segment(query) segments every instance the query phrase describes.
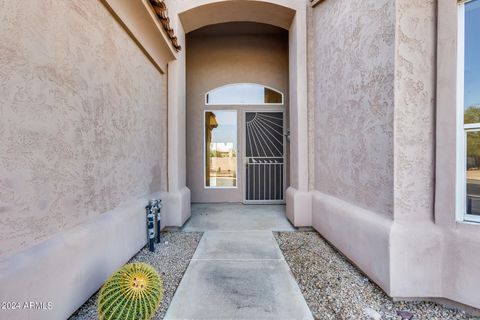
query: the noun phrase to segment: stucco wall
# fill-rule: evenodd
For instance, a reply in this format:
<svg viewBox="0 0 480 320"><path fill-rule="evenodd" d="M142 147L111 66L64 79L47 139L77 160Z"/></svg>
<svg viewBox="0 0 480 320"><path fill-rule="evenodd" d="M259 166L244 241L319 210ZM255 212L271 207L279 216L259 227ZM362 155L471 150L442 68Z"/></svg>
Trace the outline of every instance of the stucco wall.
<svg viewBox="0 0 480 320"><path fill-rule="evenodd" d="M313 51L311 58L315 72L313 81L315 125L315 189L368 210L392 216L393 206L393 156L394 72L394 44L395 2L391 0L339 0L322 2L313 9Z"/></svg>
<svg viewBox="0 0 480 320"><path fill-rule="evenodd" d="M322 1L309 11L309 36L312 43L309 49L309 60L314 71L309 76L309 112L314 121L310 131L314 135L310 145L314 152L310 156L314 177L312 196L312 226L358 266L387 293L391 292L390 282L390 233L393 222L394 200L394 150L395 24L395 0L389 0L339 0L335 1Z"/></svg>
<svg viewBox="0 0 480 320"><path fill-rule="evenodd" d="M0 107L0 254L7 254L32 245L60 231L80 224L93 217L128 203L139 197L166 189L166 76L160 74L100 2L96 0L64 1L45 0L41 1L0 1L1 26L0 33L0 93L2 100Z"/></svg>
<svg viewBox="0 0 480 320"><path fill-rule="evenodd" d="M434 0L396 0L396 35L395 96L395 207L394 211L395 223L391 236L392 293L396 296L410 295L423 296L438 296L442 277L442 270L445 264L441 262L443 246L439 231L433 223L434 205L434 176L435 172L434 157L435 144L434 127L435 118L436 66L436 6ZM421 259L422 264L411 263Z"/></svg>
<svg viewBox="0 0 480 320"><path fill-rule="evenodd" d="M436 86L436 6L434 0L396 0L395 103L395 220L409 219L433 221L434 205L434 159L435 139L434 134Z"/></svg>
<svg viewBox="0 0 480 320"><path fill-rule="evenodd" d="M314 151L315 175L312 222L315 228L354 262L390 295L400 299L450 299L455 302L478 308L480 304L478 292L479 278L471 271L480 266L478 225L455 220L455 165L456 153L455 126L457 6L455 1L394 0L388 1L340 1L323 1L312 10L313 48L310 53L315 66L309 85L315 90L311 104L315 116ZM336 32L324 32L328 27Z"/></svg>
<svg viewBox="0 0 480 320"><path fill-rule="evenodd" d="M239 127L237 131L238 157L238 189L204 189L204 133L203 114L205 110L222 109L233 109L238 110L237 116L241 118L243 110L254 110L258 108L250 106L205 106L205 95L208 91L227 84L236 83L257 83L277 89L284 93L285 107L280 109L288 110L288 37L286 31L281 33L273 27L269 27L264 31L259 27L253 29L247 24L242 23L223 26L216 30L211 27L207 31L193 32L187 36L187 163L187 185L192 193L192 202L243 202L243 183L242 166L243 128ZM274 110L274 106L264 106L263 109Z"/></svg>

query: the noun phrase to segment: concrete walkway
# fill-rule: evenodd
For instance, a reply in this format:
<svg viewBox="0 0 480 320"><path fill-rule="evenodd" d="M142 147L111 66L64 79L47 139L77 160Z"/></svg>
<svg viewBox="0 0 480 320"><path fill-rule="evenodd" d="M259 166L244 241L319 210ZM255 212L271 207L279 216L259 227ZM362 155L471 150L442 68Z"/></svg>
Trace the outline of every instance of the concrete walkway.
<svg viewBox="0 0 480 320"><path fill-rule="evenodd" d="M252 206L217 204L219 205L193 205L192 216L183 231L205 231L202 239L168 309L165 319L314 319L290 270L274 238L272 231L289 231L294 230L286 219L283 206Z"/></svg>

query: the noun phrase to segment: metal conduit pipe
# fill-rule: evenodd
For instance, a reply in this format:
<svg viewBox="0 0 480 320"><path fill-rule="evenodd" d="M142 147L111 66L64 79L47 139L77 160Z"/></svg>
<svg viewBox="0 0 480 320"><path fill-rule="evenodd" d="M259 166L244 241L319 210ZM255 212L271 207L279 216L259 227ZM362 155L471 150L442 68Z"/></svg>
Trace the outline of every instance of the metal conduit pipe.
<svg viewBox="0 0 480 320"><path fill-rule="evenodd" d="M160 243L161 241L161 215L162 201L161 199L157 199L156 202L156 233L157 231L156 238L156 243Z"/></svg>
<svg viewBox="0 0 480 320"><path fill-rule="evenodd" d="M148 205L144 208L146 209L147 223L148 237L149 249L152 253L153 252L155 251L154 242L154 237L155 233L154 226L155 226L154 222L156 206L156 201L154 200L150 200Z"/></svg>
<svg viewBox="0 0 480 320"><path fill-rule="evenodd" d="M145 208L146 210L147 227L149 250L153 253L155 250L155 242L160 244L161 240L161 217L160 213L162 205L161 199L151 199L148 204Z"/></svg>

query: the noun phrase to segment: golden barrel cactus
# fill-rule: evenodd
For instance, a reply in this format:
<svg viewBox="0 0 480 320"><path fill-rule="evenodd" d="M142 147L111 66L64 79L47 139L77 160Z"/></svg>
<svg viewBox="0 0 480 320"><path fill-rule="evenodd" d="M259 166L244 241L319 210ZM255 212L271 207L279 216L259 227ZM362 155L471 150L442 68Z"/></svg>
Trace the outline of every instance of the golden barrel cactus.
<svg viewBox="0 0 480 320"><path fill-rule="evenodd" d="M98 316L102 320L147 320L152 318L159 305L163 295L163 284L160 276L156 270L151 266L145 263L130 263L117 270L104 284L100 291L97 303Z"/></svg>

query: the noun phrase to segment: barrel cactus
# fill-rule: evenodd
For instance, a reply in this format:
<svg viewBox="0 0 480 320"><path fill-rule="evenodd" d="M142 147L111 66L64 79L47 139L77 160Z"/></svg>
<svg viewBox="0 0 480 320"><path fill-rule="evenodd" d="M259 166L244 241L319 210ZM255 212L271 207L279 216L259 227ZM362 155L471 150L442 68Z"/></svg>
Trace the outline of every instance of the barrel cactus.
<svg viewBox="0 0 480 320"><path fill-rule="evenodd" d="M115 320L119 319L126 320L146 320L151 319L156 311L163 296L163 284L160 276L156 270L150 265L143 263L130 263L117 270L105 283L100 291L97 303L98 316L102 320Z"/></svg>

